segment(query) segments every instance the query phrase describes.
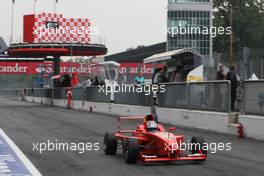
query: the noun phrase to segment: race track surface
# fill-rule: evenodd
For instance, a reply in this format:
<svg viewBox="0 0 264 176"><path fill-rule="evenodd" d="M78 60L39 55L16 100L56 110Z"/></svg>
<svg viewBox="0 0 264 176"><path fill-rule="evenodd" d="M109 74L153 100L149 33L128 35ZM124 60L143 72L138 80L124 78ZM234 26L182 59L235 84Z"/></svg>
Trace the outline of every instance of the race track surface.
<svg viewBox="0 0 264 176"><path fill-rule="evenodd" d="M248 139L239 139L235 136L231 136L204 131L186 129L178 128L176 132L185 134L188 139L192 136L204 136L207 142L232 142L232 150L228 152L226 151L209 154L207 161L203 163L191 162L186 163L180 162L168 163L164 164L160 163L144 165L142 164L126 165L124 161L120 150L116 156L106 156L102 150L103 134L107 131L114 131L116 126L116 118L112 116L64 109L60 108L23 102L4 100L0 98L0 126L5 132L17 145L44 176L66 176L70 175L75 176L143 176L203 176L260 176L264 175L264 142ZM45 142L49 140L53 141L57 140L72 143L70 142L100 143L100 151L88 151L82 154L72 151L47 151L41 154L37 151L33 151L33 143L40 142Z"/></svg>

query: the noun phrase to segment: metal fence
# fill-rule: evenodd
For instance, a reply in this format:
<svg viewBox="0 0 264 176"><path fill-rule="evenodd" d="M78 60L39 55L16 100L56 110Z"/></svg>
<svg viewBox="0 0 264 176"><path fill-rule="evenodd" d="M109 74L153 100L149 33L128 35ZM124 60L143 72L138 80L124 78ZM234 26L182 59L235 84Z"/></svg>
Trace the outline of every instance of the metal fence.
<svg viewBox="0 0 264 176"><path fill-rule="evenodd" d="M32 88L29 89L28 87L28 89L24 89L24 92L25 96L33 96L34 94L34 89Z"/></svg>
<svg viewBox="0 0 264 176"><path fill-rule="evenodd" d="M152 90L152 88L149 84L148 88L147 86L131 85L132 86L124 91L123 91L114 94L114 103L119 104L137 105L144 106L152 106L154 103L153 99L153 95L150 90ZM137 89L139 90L141 91L137 91Z"/></svg>
<svg viewBox="0 0 264 176"><path fill-rule="evenodd" d="M242 100L243 102L243 106L242 111L249 114L264 115L264 80L259 80L257 81L244 81L243 88L243 96Z"/></svg>
<svg viewBox="0 0 264 176"><path fill-rule="evenodd" d="M87 88L83 90L83 99L84 101L99 102L110 103L110 95L106 95L104 92L100 92L100 88L95 86L91 86L93 87L87 87Z"/></svg>
<svg viewBox="0 0 264 176"><path fill-rule="evenodd" d="M213 82L189 83L174 83L164 84L165 88L165 92L161 92L157 94L158 107L191 109L206 110L218 111L225 112L230 112L230 81L215 81ZM145 106L151 106L154 104L153 97L153 93L147 95L150 91L145 92L145 85L139 90L144 90L143 92L134 91L120 92L114 94L114 103L119 104L123 104ZM66 99L66 88L57 88L55 89L38 89L4 90L0 91L1 94L7 96L22 96L23 94L27 96L38 97L43 97L57 99ZM100 87L88 87L86 88L76 88L72 89L73 100L84 101L97 102L110 103L110 95L104 92L100 92ZM151 90L152 90L152 87L147 88Z"/></svg>
<svg viewBox="0 0 264 176"><path fill-rule="evenodd" d="M65 88L57 88L53 89L49 88L30 88L26 89L23 89L25 97L26 96L34 97L45 98L50 98L54 97L54 99L65 99L66 95L66 91Z"/></svg>
<svg viewBox="0 0 264 176"><path fill-rule="evenodd" d="M230 112L230 81L215 81L213 82L189 83L173 83L165 84L165 93L158 93L157 98L159 107L172 108L197 109L198 110L208 110L224 112ZM242 84L242 90L243 94L241 111L248 114L264 115L264 80L259 80L257 81L244 81ZM66 99L66 88L48 89L33 89L6 89L0 90L0 96L3 97L20 99L24 96L41 97L60 99ZM114 103L145 106L153 106L153 95L146 96L144 93L127 92L123 93L115 93L114 98ZM99 87L90 87L86 88L77 88L73 89L73 100L86 101L110 103L110 95L105 95L105 93L99 93Z"/></svg>
<svg viewBox="0 0 264 176"><path fill-rule="evenodd" d="M179 108L188 108L188 84L186 83L167 83L169 84L165 84L165 93L159 93L158 96L158 103L160 107Z"/></svg>
<svg viewBox="0 0 264 176"><path fill-rule="evenodd" d="M221 81L214 81L214 82L192 83L189 84L189 92L188 90L189 98L189 106L194 109L199 109L208 110L219 111L230 112L231 110L231 85L229 81L219 82Z"/></svg>
<svg viewBox="0 0 264 176"><path fill-rule="evenodd" d="M7 90L4 90L0 91L0 96L3 97L12 98L19 99L23 98L24 94L23 95L23 90L21 89L11 89Z"/></svg>
<svg viewBox="0 0 264 176"><path fill-rule="evenodd" d="M53 91L53 98L56 99L66 99L66 89L64 88L55 88Z"/></svg>
<svg viewBox="0 0 264 176"><path fill-rule="evenodd" d="M52 89L45 89L37 88L35 89L31 89L31 90L29 88L29 92L30 91L32 92L32 90L33 90L33 93L32 95L35 97L51 98L52 98Z"/></svg>
<svg viewBox="0 0 264 176"><path fill-rule="evenodd" d="M166 84L166 92L158 95L158 103L160 107L179 108L192 109L207 110L227 112L230 112L230 99L231 95L230 90L231 89L229 81L215 81L211 82L189 83L180 83Z"/></svg>

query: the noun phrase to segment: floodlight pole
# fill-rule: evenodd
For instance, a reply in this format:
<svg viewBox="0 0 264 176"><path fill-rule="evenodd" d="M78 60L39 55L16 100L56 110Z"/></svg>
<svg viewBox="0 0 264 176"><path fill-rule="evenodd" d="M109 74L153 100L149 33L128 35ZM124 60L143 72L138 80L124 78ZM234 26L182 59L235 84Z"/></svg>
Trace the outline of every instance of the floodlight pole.
<svg viewBox="0 0 264 176"><path fill-rule="evenodd" d="M12 0L11 15L11 31L10 44L14 43L13 42L14 27L14 6L15 0Z"/></svg>
<svg viewBox="0 0 264 176"><path fill-rule="evenodd" d="M54 65L53 66L54 71L53 75L56 76L54 75L59 75L60 73L60 56L56 55L54 55L53 58L54 59L53 62ZM59 79L54 79L53 86L55 88L59 87Z"/></svg>
<svg viewBox="0 0 264 176"><path fill-rule="evenodd" d="M230 26L232 30L232 32L230 36L230 65L234 64L233 63L233 30L234 32L233 27L233 8L231 4L230 11Z"/></svg>
<svg viewBox="0 0 264 176"><path fill-rule="evenodd" d="M33 0L33 14L36 14L36 0Z"/></svg>
<svg viewBox="0 0 264 176"><path fill-rule="evenodd" d="M56 8L58 1L59 0L54 0L54 14L56 14Z"/></svg>

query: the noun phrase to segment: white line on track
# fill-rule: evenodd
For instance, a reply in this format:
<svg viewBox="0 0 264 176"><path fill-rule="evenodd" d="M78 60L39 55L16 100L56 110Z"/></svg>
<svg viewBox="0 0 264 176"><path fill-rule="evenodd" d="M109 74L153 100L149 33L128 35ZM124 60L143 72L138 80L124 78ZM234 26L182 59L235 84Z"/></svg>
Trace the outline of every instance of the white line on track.
<svg viewBox="0 0 264 176"><path fill-rule="evenodd" d="M6 134L1 128L0 130L0 135L4 138L7 143L19 158L23 163L25 166L33 176L41 176L40 172L39 172L36 168L31 162L17 146Z"/></svg>

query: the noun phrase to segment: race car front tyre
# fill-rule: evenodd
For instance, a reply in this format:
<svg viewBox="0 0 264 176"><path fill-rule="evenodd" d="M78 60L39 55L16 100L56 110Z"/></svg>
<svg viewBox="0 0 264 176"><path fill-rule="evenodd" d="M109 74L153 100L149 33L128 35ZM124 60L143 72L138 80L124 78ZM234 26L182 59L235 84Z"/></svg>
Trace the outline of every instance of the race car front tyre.
<svg viewBox="0 0 264 176"><path fill-rule="evenodd" d="M192 137L191 142L192 145L191 150L192 154L195 154L200 152L200 150L203 154L207 155L207 151L205 146L206 144L206 142L204 138L202 137Z"/></svg>
<svg viewBox="0 0 264 176"><path fill-rule="evenodd" d="M106 155L112 155L116 154L117 150L117 140L116 136L111 133L105 133L104 140L104 150Z"/></svg>
<svg viewBox="0 0 264 176"><path fill-rule="evenodd" d="M137 162L138 158L139 147L136 139L129 139L127 142L127 146L124 153L125 161L128 164L132 164Z"/></svg>

